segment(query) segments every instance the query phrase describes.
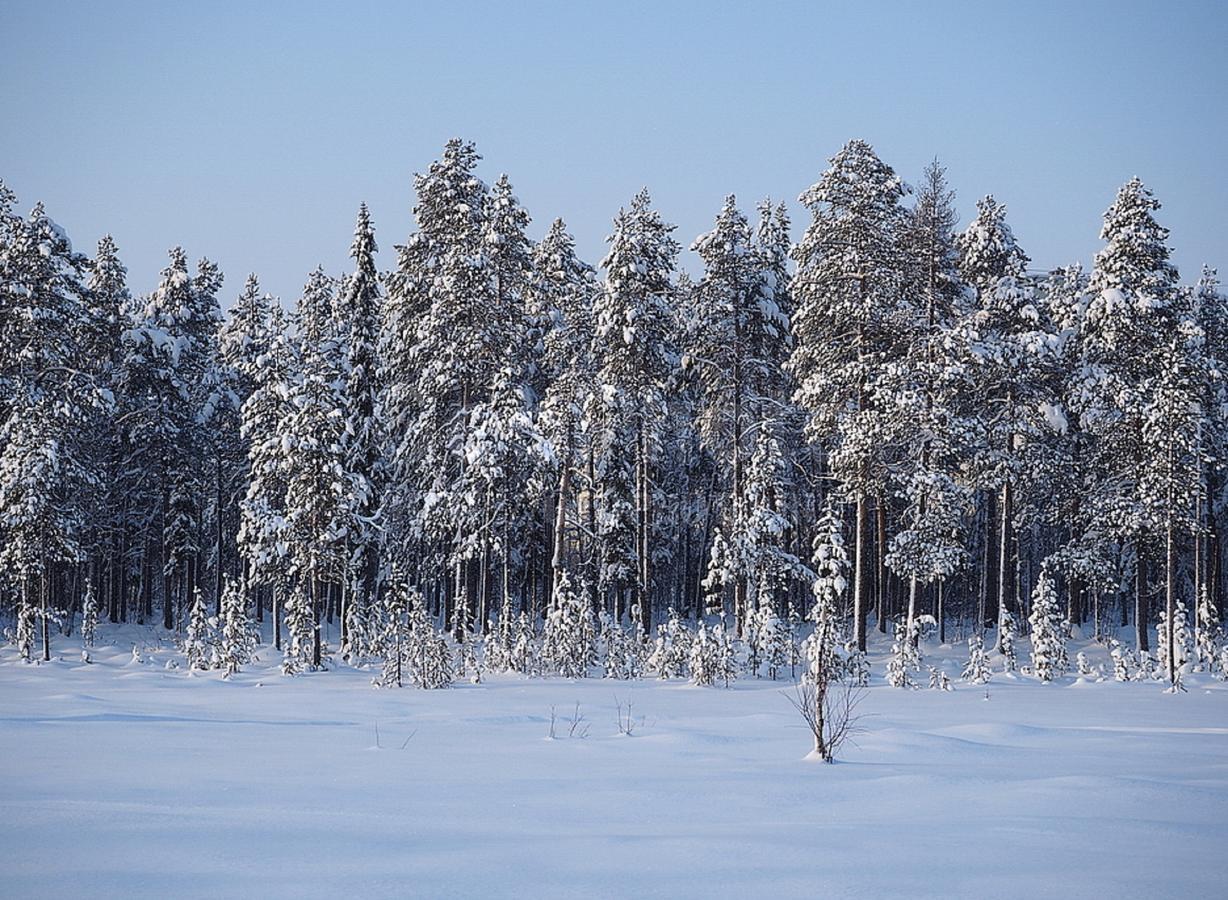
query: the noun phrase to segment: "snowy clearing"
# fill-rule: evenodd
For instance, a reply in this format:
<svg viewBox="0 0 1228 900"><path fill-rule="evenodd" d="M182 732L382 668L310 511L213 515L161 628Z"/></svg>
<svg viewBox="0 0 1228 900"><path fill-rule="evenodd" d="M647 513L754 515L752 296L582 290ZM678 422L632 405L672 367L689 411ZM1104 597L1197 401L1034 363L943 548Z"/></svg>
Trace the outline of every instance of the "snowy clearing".
<svg viewBox="0 0 1228 900"><path fill-rule="evenodd" d="M23 666L10 646L0 650L0 841L6 849L1 870L7 896L525 896L1006 897L1138 895L1152 897L1222 896L1228 873L1228 685L1191 675L1188 694L1166 695L1159 684L1086 683L1069 677L1050 685L996 675L986 689L957 682L952 692L884 687L881 652L873 655L875 677L862 706L864 731L835 767L805 760L811 738L784 696L785 682L740 681L727 691L674 682L526 680L506 675L438 691L372 689L370 672L345 667L293 679L277 675L272 653L234 678L164 668L181 655L168 643L133 661L132 643L154 640L146 630L102 628L93 666L75 661L76 641L59 637L53 663ZM927 660L957 674L963 648L929 648ZM633 703L634 735L618 734L616 701ZM568 738L577 702L584 721ZM553 706L556 740L548 737Z"/></svg>

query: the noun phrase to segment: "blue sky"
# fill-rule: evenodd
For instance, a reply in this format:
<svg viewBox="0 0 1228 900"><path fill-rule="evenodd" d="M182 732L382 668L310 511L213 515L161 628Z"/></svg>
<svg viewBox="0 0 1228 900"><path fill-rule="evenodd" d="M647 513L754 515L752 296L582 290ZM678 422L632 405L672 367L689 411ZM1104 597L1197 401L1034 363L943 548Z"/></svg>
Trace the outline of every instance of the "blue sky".
<svg viewBox="0 0 1228 900"><path fill-rule="evenodd" d="M412 172L424 170L454 134L477 142L487 181L507 171L540 236L557 214L568 220L586 259L600 261L610 219L645 184L685 245L706 228L731 191L749 211L764 195L788 200L798 230L805 220L796 198L847 139L863 137L910 182L935 155L948 167L963 223L987 191L1006 203L1016 235L1039 269L1092 258L1103 211L1122 182L1136 173L1156 192L1183 277L1193 279L1203 261L1228 269L1227 176L1228 7L1216 2L638 3L74 3L0 0L0 174L27 208L40 198L84 251L108 230L118 241L135 292L151 290L172 244L215 259L226 273L225 303L240 290L247 271L257 271L266 288L291 301L314 265L343 271L358 202L370 204L386 268L412 227Z"/></svg>

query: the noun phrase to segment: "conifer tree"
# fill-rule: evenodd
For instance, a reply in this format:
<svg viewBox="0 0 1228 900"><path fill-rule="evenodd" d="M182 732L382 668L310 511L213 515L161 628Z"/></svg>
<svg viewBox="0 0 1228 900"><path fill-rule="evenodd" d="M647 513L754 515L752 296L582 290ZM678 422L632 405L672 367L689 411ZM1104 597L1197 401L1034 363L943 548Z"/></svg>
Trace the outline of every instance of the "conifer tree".
<svg viewBox="0 0 1228 900"><path fill-rule="evenodd" d="M830 465L846 498L855 505L853 597L854 641L864 651L869 578L868 515L870 497L881 493L882 461L872 437L877 411L872 399L875 377L884 362L897 357L901 349L895 323L907 280L908 266L901 239L907 216L900 202L906 190L901 180L864 141L851 141L832 159L830 169L800 197L813 217L793 254L798 266L793 280L796 309L793 320L794 348L788 366L798 385L793 399L807 412L806 435L814 443L830 445Z"/></svg>
<svg viewBox="0 0 1228 900"><path fill-rule="evenodd" d="M647 189L639 192L627 209L620 210L608 241L610 248L602 264L607 276L595 304L595 349L600 387L595 414L599 431L597 454L599 537L603 548L600 581L603 591L615 601L615 615L627 607L617 599L632 593L647 628L652 618L650 535L652 525L651 482L659 435L656 430L663 417L666 378L673 368L677 350L670 344L671 326L670 299L678 245L671 235L672 229L652 207Z"/></svg>

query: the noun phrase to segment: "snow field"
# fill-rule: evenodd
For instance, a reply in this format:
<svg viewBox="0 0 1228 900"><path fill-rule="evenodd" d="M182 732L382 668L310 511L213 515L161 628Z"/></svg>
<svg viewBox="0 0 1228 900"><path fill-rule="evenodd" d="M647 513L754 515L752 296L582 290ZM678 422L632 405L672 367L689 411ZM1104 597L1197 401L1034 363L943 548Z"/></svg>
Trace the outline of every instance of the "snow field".
<svg viewBox="0 0 1228 900"><path fill-rule="evenodd" d="M806 760L810 737L784 695L788 682L741 680L728 690L675 682L489 678L439 691L372 689L370 671L345 667L289 679L278 674L272 651L232 679L164 667L182 655L167 643L132 660L132 642L153 640L147 631L103 625L92 666L75 661L75 641L59 637L52 664L21 665L10 646L0 650L0 874L5 896L246 897L607 897L862 897L1223 896L1228 882L1228 685L1195 674L1175 697L1155 684L995 678L983 688L957 682L953 691L896 690L882 684L884 644L873 653L874 681L861 706L863 731L834 767ZM928 647L926 661L957 675L965 649ZM619 734L617 704L633 704L634 734ZM584 722L568 737L577 702ZM1108 659L1093 646L1092 663Z"/></svg>

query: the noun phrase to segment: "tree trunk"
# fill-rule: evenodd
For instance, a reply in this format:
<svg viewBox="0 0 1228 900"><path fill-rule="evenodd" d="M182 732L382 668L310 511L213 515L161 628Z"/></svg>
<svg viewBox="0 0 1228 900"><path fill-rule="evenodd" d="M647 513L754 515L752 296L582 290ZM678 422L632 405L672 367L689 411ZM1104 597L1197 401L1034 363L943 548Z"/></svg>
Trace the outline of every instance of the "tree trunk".
<svg viewBox="0 0 1228 900"><path fill-rule="evenodd" d="M1013 611L1010 596L1011 588L1014 584L1014 578L1011 571L1011 544L1012 494L1011 485L1008 479L1003 485L1001 499L999 544L998 555L998 600L999 644L1003 630L1002 625L1007 614Z"/></svg>
<svg viewBox="0 0 1228 900"><path fill-rule="evenodd" d="M1143 549L1142 538L1136 540L1135 616L1136 640L1137 649L1140 653L1149 651L1147 603L1147 582L1146 561Z"/></svg>
<svg viewBox="0 0 1228 900"><path fill-rule="evenodd" d="M313 620L313 668L320 669L322 657L321 624L321 602L318 579L312 575L310 585Z"/></svg>
<svg viewBox="0 0 1228 900"><path fill-rule="evenodd" d="M877 628L880 633L887 634L887 621L891 614L887 585L887 575L885 562L886 550L886 513L884 500L880 497L876 503L875 578L877 601Z"/></svg>
<svg viewBox="0 0 1228 900"><path fill-rule="evenodd" d="M855 540L853 613L856 645L860 651L866 651L866 624L865 605L866 559L867 501L864 492L859 492L856 499L856 535Z"/></svg>
<svg viewBox="0 0 1228 900"><path fill-rule="evenodd" d="M1167 672L1170 684L1175 687L1177 683L1177 671L1175 655L1175 647L1176 565L1176 547L1173 518L1171 512L1166 518L1166 570L1165 575L1166 633L1164 637L1167 651Z"/></svg>

